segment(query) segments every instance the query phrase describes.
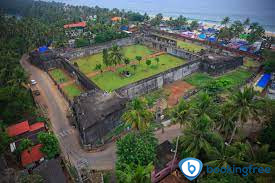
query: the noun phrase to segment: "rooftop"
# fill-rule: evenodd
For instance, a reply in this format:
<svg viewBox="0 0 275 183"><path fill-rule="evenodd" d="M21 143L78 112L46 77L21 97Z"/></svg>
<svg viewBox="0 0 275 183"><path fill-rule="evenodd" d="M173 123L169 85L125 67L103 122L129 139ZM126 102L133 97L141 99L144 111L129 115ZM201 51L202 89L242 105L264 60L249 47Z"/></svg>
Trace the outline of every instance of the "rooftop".
<svg viewBox="0 0 275 183"><path fill-rule="evenodd" d="M76 112L78 116L79 125L80 125L83 130L84 130L90 127L103 120L109 115L117 111L118 111L122 110L125 106L127 99L119 96L115 93L104 93L100 91L96 91L91 94L89 94L85 96L79 96L79 97L75 99L74 103Z"/></svg>
<svg viewBox="0 0 275 183"><path fill-rule="evenodd" d="M119 17L112 17L111 20L114 21L119 21L123 18Z"/></svg>
<svg viewBox="0 0 275 183"><path fill-rule="evenodd" d="M209 61L207 62L218 63L226 61L230 61L234 60L235 57L231 56L227 56L220 54L213 53L209 53L204 55L205 56L205 60Z"/></svg>
<svg viewBox="0 0 275 183"><path fill-rule="evenodd" d="M70 28L82 27L82 28L86 27L86 22L76 22L78 23L66 24L64 26L65 29Z"/></svg>
<svg viewBox="0 0 275 183"><path fill-rule="evenodd" d="M28 121L24 121L17 124L13 125L12 125L7 128L7 132L10 137L14 137L28 132L32 132L40 129L45 127L45 124L42 122L38 122L31 125L30 126Z"/></svg>
<svg viewBox="0 0 275 183"><path fill-rule="evenodd" d="M45 182L50 183L66 183L66 178L64 174L61 166L60 163L59 159L54 159L47 161L40 165L34 169L34 172L37 173L42 176L45 181Z"/></svg>
<svg viewBox="0 0 275 183"><path fill-rule="evenodd" d="M35 124L31 125L30 126L30 131L29 129L30 132L38 130L45 127L45 124L42 122L36 122Z"/></svg>
<svg viewBox="0 0 275 183"><path fill-rule="evenodd" d="M167 140L161 144L157 146L157 152L156 150L157 155L155 164L155 168L156 172L158 172L165 168L167 163L173 160L174 153L171 150L173 149L173 145Z"/></svg>
<svg viewBox="0 0 275 183"><path fill-rule="evenodd" d="M24 165L24 167L35 162L40 160L40 159L44 157L43 153L40 150L40 149L42 146L42 144L39 144L34 146L30 149L27 149L22 152L21 155L21 163L23 167Z"/></svg>
<svg viewBox="0 0 275 183"><path fill-rule="evenodd" d="M13 137L27 132L31 129L30 128L28 121L24 121L19 123L18 124L12 125L7 128L7 132L10 137Z"/></svg>

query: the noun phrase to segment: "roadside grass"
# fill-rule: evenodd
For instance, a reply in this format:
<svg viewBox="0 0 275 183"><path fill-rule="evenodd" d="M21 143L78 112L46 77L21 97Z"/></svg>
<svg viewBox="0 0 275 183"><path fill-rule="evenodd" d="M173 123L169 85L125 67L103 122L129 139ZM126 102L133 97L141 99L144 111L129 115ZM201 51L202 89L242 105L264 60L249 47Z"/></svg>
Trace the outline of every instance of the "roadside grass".
<svg viewBox="0 0 275 183"><path fill-rule="evenodd" d="M62 69L52 69L54 70L50 70L49 73L54 79L58 84L60 84L66 82L70 80L69 76L66 75Z"/></svg>
<svg viewBox="0 0 275 183"><path fill-rule="evenodd" d="M188 50L188 51L196 53L202 51L200 50L205 49L205 47L192 43L187 42L179 40L177 40L177 46L178 46L183 49Z"/></svg>
<svg viewBox="0 0 275 183"><path fill-rule="evenodd" d="M90 79L94 82L102 89L109 92L129 84L143 79L159 73L169 69L172 68L179 66L187 62L186 61L186 60L181 59L168 54L164 54L166 55L162 55L158 56L159 60L159 61L158 65L154 58L150 59L152 63L148 66L145 62L141 62L140 64L137 64L136 71L133 67L129 66L121 68L119 68L114 72L109 71L92 77ZM125 77L120 73L125 70L130 71L131 75L130 77Z"/></svg>
<svg viewBox="0 0 275 183"><path fill-rule="evenodd" d="M75 97L80 95L83 91L84 90L80 89L78 85L74 83L63 87L62 89L64 92L69 98L71 100Z"/></svg>
<svg viewBox="0 0 275 183"><path fill-rule="evenodd" d="M80 70L82 72L85 74L87 74L94 71L95 67L97 64L101 64L103 69L105 66L103 63L103 52L85 57L80 58L73 61L77 63ZM132 46L128 46L122 47L122 52L123 52L125 57L131 59L129 60L134 60L136 56L142 56L144 59L144 57L149 55L155 53L155 51L145 46L141 45L130 45Z"/></svg>

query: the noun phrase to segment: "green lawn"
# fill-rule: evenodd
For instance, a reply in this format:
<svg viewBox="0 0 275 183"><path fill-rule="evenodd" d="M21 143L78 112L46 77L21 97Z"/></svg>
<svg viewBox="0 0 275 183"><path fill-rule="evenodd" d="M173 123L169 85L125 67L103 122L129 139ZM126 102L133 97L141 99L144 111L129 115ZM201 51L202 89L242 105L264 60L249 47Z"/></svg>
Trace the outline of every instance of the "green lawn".
<svg viewBox="0 0 275 183"><path fill-rule="evenodd" d="M50 70L49 73L54 79L58 84L60 84L66 82L70 80L69 76L68 76L64 73L66 72L60 69L52 69L54 70Z"/></svg>
<svg viewBox="0 0 275 183"><path fill-rule="evenodd" d="M208 82L213 79L212 77L205 73L195 73L191 75L184 79L187 82L194 86L199 87L203 86L204 85Z"/></svg>
<svg viewBox="0 0 275 183"><path fill-rule="evenodd" d="M83 91L80 89L79 88L77 85L78 84L72 83L74 84L68 85L63 87L62 89L64 92L69 98L69 99L73 99L75 96L79 96Z"/></svg>
<svg viewBox="0 0 275 183"><path fill-rule="evenodd" d="M80 58L75 60L74 62L77 62L78 65L80 70L81 71L85 74L87 74L94 71L96 64L102 64L103 68L105 67L103 64L103 56L102 52L97 54L96 54L85 57ZM122 52L123 52L125 57L129 58L131 60L135 59L136 56L140 56L144 57L148 55L153 54L155 51L148 48L148 47L141 45L130 45L132 46L127 46L122 48Z"/></svg>
<svg viewBox="0 0 275 183"><path fill-rule="evenodd" d="M127 70L129 70L132 75L129 77L121 76L120 72L126 69L125 68L120 68L115 72L104 72L103 74L99 74L91 78L90 79L94 82L102 89L106 91L112 91L121 87L140 80L159 73L169 69L183 64L187 62L186 61L177 57L172 56L168 54L163 55L159 56L160 61L158 65L155 59L151 59L152 63L149 67L148 67L144 61L139 65L138 63L136 70L129 66L128 65Z"/></svg>
<svg viewBox="0 0 275 183"><path fill-rule="evenodd" d="M252 73L247 70L239 68L239 69L236 70L228 73L224 75L219 77L221 79L226 79L232 82L231 86L236 86L240 84L252 75Z"/></svg>
<svg viewBox="0 0 275 183"><path fill-rule="evenodd" d="M177 42L177 46L178 46L183 49L188 50L192 52L196 52L195 53L199 52L203 49L205 49L205 47L192 43L187 42L178 40Z"/></svg>
<svg viewBox="0 0 275 183"><path fill-rule="evenodd" d="M230 81L231 82L231 86L236 86L251 76L251 72L248 71L240 68L239 69L229 72L221 76L216 78L212 77L205 73L195 73L183 80L197 87L201 87L205 85L209 81L213 79L226 79Z"/></svg>

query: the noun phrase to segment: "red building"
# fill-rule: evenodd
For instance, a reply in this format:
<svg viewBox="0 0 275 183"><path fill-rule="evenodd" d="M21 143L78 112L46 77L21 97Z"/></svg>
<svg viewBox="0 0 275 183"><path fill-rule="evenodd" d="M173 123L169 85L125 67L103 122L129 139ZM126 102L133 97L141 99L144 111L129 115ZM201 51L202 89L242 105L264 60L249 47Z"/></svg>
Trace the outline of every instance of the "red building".
<svg viewBox="0 0 275 183"><path fill-rule="evenodd" d="M82 21L84 22L80 22L69 24L65 24L64 27L65 29L72 28L85 28L86 26L86 22Z"/></svg>
<svg viewBox="0 0 275 183"><path fill-rule="evenodd" d="M14 140L10 145L11 152L14 152L15 150L19 145L22 139L25 138L30 139L34 144L38 143L37 136L39 132L41 132L46 131L46 127L44 123L42 122L37 122L31 125L30 126L28 121L24 121L17 124L13 125L12 125L7 128L7 132L9 137L13 137Z"/></svg>
<svg viewBox="0 0 275 183"><path fill-rule="evenodd" d="M35 166L35 163L39 163L43 161L44 159L44 155L40 150L40 149L42 146L42 144L39 144L34 146L29 149L24 150L21 154L21 163L23 167L31 167Z"/></svg>

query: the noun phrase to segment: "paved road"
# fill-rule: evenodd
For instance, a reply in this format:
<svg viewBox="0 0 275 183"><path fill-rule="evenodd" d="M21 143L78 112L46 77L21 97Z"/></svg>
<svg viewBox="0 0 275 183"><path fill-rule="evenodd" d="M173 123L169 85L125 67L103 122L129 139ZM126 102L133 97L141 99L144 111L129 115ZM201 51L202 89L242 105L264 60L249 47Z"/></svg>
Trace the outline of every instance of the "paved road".
<svg viewBox="0 0 275 183"><path fill-rule="evenodd" d="M76 165L80 162L87 161L90 168L101 170L113 169L115 164L116 156L115 151L115 143L109 144L105 150L101 152L91 153L83 150L80 145L79 140L79 135L77 130L69 124L69 122L66 116L66 112L68 109L68 104L56 87L53 82L47 74L47 73L37 68L30 64L27 60L28 56L24 55L21 60L21 64L30 75L30 79L33 79L37 81L39 90L40 90L42 98L40 102L42 106L47 106L47 110L48 116L51 122L53 131L57 136L63 153L70 161ZM168 139L173 139L181 133L181 130L178 125L174 125L165 129L165 133L163 134L159 131L155 132L156 136L159 140L160 143Z"/></svg>

